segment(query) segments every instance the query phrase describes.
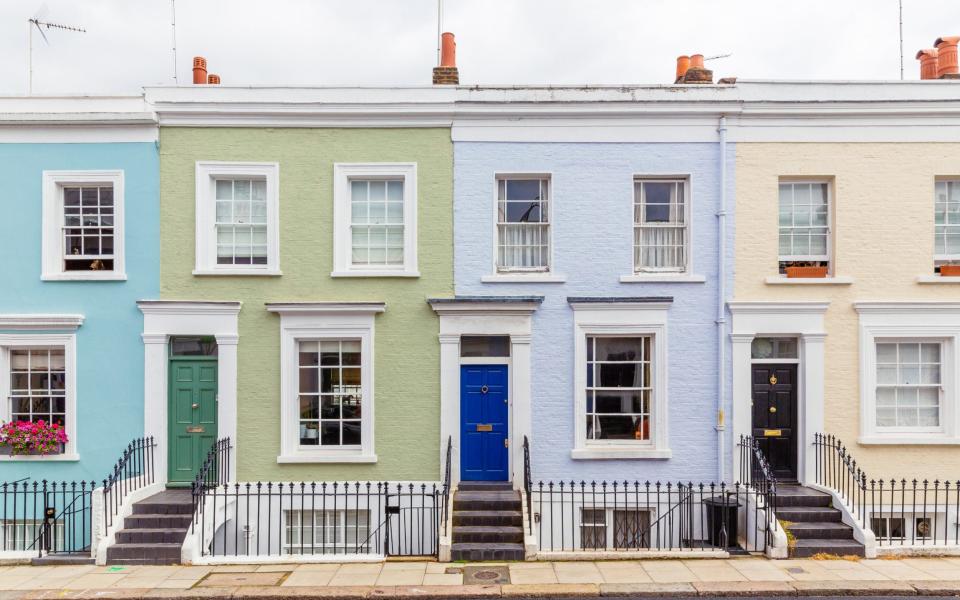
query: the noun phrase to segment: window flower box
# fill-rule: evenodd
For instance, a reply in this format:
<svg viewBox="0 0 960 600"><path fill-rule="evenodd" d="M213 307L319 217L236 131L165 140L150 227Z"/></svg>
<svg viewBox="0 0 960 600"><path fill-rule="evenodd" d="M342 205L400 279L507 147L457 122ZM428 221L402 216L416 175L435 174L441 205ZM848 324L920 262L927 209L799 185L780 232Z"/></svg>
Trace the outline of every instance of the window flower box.
<svg viewBox="0 0 960 600"><path fill-rule="evenodd" d="M944 277L960 277L960 265L942 265L940 268L940 275Z"/></svg>
<svg viewBox="0 0 960 600"><path fill-rule="evenodd" d="M63 453L68 438L62 426L55 423L48 423L41 420L35 422L25 421L7 422L0 426L0 454L16 456L23 455L46 455Z"/></svg>
<svg viewBox="0 0 960 600"><path fill-rule="evenodd" d="M828 267L824 266L790 266L785 268L787 278L826 278L828 274Z"/></svg>

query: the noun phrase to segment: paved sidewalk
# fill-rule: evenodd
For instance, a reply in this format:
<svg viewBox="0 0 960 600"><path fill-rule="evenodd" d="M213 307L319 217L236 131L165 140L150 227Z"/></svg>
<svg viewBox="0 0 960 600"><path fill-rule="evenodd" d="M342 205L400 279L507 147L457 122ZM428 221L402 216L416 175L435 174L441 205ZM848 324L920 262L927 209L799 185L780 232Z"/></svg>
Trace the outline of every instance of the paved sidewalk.
<svg viewBox="0 0 960 600"><path fill-rule="evenodd" d="M588 562L464 563L400 562L353 564L186 566L153 567L149 566L0 566L0 600L74 598L160 599L165 598L271 598L472 597L656 596L773 595L960 595L960 558L913 558L851 561L799 559L778 561L748 557L717 560L653 560Z"/></svg>

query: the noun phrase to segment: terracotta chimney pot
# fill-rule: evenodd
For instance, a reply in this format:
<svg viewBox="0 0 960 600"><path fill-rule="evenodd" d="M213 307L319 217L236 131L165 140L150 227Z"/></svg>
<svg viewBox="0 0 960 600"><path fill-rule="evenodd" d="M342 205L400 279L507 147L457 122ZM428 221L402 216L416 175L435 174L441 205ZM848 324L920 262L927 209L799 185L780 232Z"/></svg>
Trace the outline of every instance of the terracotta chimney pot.
<svg viewBox="0 0 960 600"><path fill-rule="evenodd" d="M454 34L449 32L444 32L441 37L441 50L440 65L433 69L433 85L459 85L459 74L456 64L456 46Z"/></svg>
<svg viewBox="0 0 960 600"><path fill-rule="evenodd" d="M193 58L193 84L207 84L207 63L206 58L199 56Z"/></svg>
<svg viewBox="0 0 960 600"><path fill-rule="evenodd" d="M686 55L682 55L677 57L676 74L675 79L675 83L680 82L689 68L690 66L690 57Z"/></svg>
<svg viewBox="0 0 960 600"><path fill-rule="evenodd" d="M937 78L938 64L938 50L934 49L924 49L917 52L916 57L920 62L920 80L931 80Z"/></svg>
<svg viewBox="0 0 960 600"><path fill-rule="evenodd" d="M221 82L220 76L216 74L209 74L207 78L207 83L213 85L219 85Z"/></svg>
<svg viewBox="0 0 960 600"><path fill-rule="evenodd" d="M941 77L960 73L960 68L958 68L958 42L960 42L960 36L949 36L936 38L935 45L938 51L938 68L937 77Z"/></svg>
<svg viewBox="0 0 960 600"><path fill-rule="evenodd" d="M704 56L701 54L695 54L690 56L690 68L697 68L704 69Z"/></svg>

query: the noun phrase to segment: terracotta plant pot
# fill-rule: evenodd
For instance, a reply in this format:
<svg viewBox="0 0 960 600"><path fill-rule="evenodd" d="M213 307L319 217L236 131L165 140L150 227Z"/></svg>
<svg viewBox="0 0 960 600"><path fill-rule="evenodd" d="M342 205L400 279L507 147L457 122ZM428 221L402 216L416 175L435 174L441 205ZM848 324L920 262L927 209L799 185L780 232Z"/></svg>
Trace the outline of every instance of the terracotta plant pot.
<svg viewBox="0 0 960 600"><path fill-rule="evenodd" d="M942 265L940 268L940 275L946 277L960 277L960 265Z"/></svg>
<svg viewBox="0 0 960 600"><path fill-rule="evenodd" d="M828 273L828 268L825 266L792 266L786 268L786 274L788 278L826 278Z"/></svg>

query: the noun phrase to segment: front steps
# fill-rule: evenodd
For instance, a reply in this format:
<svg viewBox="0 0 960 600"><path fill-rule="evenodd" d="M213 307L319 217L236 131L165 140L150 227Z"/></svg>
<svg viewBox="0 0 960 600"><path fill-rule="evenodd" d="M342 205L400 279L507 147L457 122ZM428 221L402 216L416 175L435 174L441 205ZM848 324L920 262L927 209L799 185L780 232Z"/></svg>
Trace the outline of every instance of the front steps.
<svg viewBox="0 0 960 600"><path fill-rule="evenodd" d="M150 565L166 565L179 564L181 559L181 548L193 517L192 497L190 490L169 489L133 504L133 514L124 519L124 528L116 533L116 543L107 549L107 564Z"/></svg>
<svg viewBox="0 0 960 600"><path fill-rule="evenodd" d="M514 490L509 482L461 482L453 498L451 560L475 562L484 561L524 560L524 537L521 493Z"/></svg>
<svg viewBox="0 0 960 600"><path fill-rule="evenodd" d="M842 522L842 512L832 506L832 500L829 494L798 485L779 485L777 489L777 500L776 515L792 536L789 548L789 557L802 558L822 554L863 557L865 553L863 545L854 539L852 528Z"/></svg>

